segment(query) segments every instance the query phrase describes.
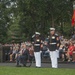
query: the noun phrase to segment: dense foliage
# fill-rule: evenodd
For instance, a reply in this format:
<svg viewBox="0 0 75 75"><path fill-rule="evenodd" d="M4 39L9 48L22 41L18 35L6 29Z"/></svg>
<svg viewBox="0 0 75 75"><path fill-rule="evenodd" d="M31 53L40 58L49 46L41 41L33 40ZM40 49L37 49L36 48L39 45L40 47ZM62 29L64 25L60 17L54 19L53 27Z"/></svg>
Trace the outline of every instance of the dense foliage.
<svg viewBox="0 0 75 75"><path fill-rule="evenodd" d="M42 35L47 35L50 27L55 27L61 34L69 36L72 33L71 20L73 12L73 0L0 0L0 42L4 42L3 43L7 42L11 42L16 41L16 42L21 41L25 41L26 39L30 39L32 35L33 35L35 31L39 31Z"/></svg>

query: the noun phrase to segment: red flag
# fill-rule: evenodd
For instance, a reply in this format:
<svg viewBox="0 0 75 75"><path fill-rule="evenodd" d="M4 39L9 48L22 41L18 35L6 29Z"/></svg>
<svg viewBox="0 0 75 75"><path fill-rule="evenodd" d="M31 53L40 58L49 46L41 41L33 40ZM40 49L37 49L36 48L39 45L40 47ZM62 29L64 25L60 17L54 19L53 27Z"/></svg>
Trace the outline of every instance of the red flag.
<svg viewBox="0 0 75 75"><path fill-rule="evenodd" d="M75 24L75 11L74 9L72 20L72 26L74 26Z"/></svg>

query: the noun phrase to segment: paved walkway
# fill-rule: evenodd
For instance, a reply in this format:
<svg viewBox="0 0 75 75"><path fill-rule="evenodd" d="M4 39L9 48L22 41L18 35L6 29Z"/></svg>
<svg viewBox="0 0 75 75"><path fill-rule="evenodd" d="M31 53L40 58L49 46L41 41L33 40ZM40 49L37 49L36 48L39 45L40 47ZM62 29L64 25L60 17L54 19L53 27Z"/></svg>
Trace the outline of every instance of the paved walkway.
<svg viewBox="0 0 75 75"><path fill-rule="evenodd" d="M75 63L59 63L59 68L64 68L75 69ZM15 67L16 63L0 63L0 66L6 66ZM51 64L49 63L42 63L42 68L51 68ZM33 63L31 67L35 67L35 63Z"/></svg>

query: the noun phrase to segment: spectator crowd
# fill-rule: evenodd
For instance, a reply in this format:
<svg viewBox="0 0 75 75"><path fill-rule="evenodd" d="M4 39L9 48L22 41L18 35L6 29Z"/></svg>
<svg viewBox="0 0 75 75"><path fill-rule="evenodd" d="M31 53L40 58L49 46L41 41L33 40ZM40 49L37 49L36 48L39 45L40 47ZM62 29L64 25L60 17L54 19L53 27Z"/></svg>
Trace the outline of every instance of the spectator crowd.
<svg viewBox="0 0 75 75"><path fill-rule="evenodd" d="M59 59L62 61L75 62L75 43L74 39L67 39L66 39L62 36L59 37L61 44L58 50L59 52ZM28 42L23 42L19 44L20 43L9 44L5 44L2 46L10 46L9 56L10 62L13 61L15 61L18 55L20 55L20 56L24 53L22 51L25 49L27 49L29 52L28 60L27 61L31 60L31 62L34 58L34 50L33 45L31 41L26 41ZM47 40L43 41L43 44L41 48L41 53L42 57L47 57L45 58L49 57L49 55L46 41ZM74 38L74 36L72 37Z"/></svg>

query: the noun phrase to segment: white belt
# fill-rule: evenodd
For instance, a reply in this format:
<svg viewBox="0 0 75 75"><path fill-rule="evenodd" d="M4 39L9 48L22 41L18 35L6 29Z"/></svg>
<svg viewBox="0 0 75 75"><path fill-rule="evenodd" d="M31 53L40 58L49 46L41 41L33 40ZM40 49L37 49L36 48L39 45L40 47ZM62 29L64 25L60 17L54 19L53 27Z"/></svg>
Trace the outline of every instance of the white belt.
<svg viewBox="0 0 75 75"><path fill-rule="evenodd" d="M40 44L34 44L34 46L40 46Z"/></svg>
<svg viewBox="0 0 75 75"><path fill-rule="evenodd" d="M55 45L57 43L50 43L51 45Z"/></svg>

